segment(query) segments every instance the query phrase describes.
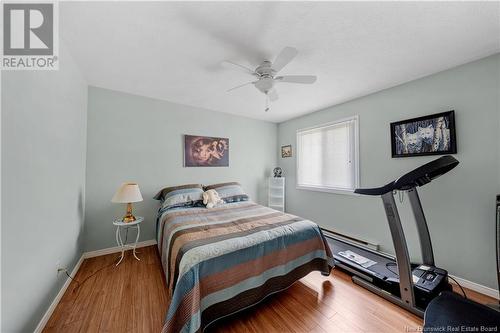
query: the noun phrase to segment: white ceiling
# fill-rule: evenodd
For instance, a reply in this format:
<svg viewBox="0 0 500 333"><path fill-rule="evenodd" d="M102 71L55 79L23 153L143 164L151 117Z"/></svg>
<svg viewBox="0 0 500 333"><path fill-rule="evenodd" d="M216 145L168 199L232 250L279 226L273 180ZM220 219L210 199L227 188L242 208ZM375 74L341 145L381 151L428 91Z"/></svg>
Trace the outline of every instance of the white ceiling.
<svg viewBox="0 0 500 333"><path fill-rule="evenodd" d="M101 87L244 116L278 122L311 112L471 61L500 51L500 2L279 2L98 2L74 3L65 2L60 4L60 35L81 67L90 85ZM264 59L272 60L284 46L293 46L299 50L298 57L279 74L316 74L319 80L313 85L279 83L277 87L280 99L272 105L270 112L264 113L265 97L251 85L228 93L227 89L254 79L250 75L221 66L221 60L232 60L255 68Z"/></svg>

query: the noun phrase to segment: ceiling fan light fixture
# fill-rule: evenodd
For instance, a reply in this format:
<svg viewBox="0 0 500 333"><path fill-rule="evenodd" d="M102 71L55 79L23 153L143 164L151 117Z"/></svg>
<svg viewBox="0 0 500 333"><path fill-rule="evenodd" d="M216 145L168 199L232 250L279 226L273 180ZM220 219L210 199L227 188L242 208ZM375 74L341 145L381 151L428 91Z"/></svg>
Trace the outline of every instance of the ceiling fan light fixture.
<svg viewBox="0 0 500 333"><path fill-rule="evenodd" d="M228 64L238 68L243 69L258 78L257 81L249 82L229 89L228 92L247 85L252 84L260 91L266 95L266 103L265 112L269 111L269 101L273 102L277 100L278 96L274 87L275 83L280 82L307 84L311 84L316 81L317 77L313 75L295 75L275 76L276 74L295 58L298 53L297 49L290 47L284 47L273 62L266 60L264 61L253 71L247 67L230 61L224 61Z"/></svg>

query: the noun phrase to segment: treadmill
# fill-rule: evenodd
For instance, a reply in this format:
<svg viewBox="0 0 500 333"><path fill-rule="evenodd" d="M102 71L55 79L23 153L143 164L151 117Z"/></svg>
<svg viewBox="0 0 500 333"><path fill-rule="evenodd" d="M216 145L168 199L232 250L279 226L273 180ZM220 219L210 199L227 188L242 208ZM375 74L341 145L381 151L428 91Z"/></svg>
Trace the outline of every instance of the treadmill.
<svg viewBox="0 0 500 333"><path fill-rule="evenodd" d="M451 286L448 282L448 271L435 266L431 240L425 217L418 193L417 188L425 185L456 167L459 163L453 156L443 156L420 167L381 187L365 189L357 189L353 192L364 195L381 196L395 249L395 257L376 251L345 238L336 236L325 229L325 236L331 246L336 265L351 274L353 282L402 307L422 318L428 303L443 291L452 291ZM422 264L414 264L410 262L407 244L394 196L399 191L404 191L408 193L411 208L416 222L422 257Z"/></svg>

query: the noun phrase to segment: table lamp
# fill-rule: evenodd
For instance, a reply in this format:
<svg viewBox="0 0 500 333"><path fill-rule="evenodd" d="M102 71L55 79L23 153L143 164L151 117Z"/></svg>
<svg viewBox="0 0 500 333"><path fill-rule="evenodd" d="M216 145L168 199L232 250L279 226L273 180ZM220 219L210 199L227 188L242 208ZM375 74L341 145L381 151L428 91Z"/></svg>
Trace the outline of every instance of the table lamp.
<svg viewBox="0 0 500 333"><path fill-rule="evenodd" d="M127 203L127 208L126 215L121 220L126 223L135 221L137 219L133 216L132 211L132 203L137 202L144 201L140 191L139 187L137 183L125 183L121 185L121 186L114 195L111 201L117 203Z"/></svg>

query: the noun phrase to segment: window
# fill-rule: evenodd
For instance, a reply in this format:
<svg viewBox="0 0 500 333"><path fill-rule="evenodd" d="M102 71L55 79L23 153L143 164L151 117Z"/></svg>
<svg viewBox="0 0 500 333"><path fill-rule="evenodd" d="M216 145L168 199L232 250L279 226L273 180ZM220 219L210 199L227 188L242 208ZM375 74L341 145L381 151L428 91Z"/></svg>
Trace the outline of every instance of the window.
<svg viewBox="0 0 500 333"><path fill-rule="evenodd" d="M351 192L359 185L358 134L358 115L350 118L311 128L303 129L297 131L297 188L302 189L314 190L332 192Z"/></svg>

